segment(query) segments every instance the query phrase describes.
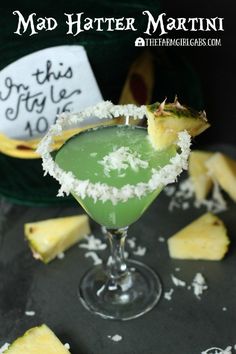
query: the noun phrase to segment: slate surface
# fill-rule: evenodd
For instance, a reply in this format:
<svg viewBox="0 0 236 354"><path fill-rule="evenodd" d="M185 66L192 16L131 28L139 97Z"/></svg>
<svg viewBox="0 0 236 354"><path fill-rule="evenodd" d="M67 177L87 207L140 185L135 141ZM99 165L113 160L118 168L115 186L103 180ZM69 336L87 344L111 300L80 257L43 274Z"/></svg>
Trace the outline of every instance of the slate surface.
<svg viewBox="0 0 236 354"><path fill-rule="evenodd" d="M133 259L141 260L158 272L161 277L165 292L174 287L170 275L174 274L189 284L197 272L201 272L206 278L209 288L199 301L191 291L184 288L175 288L171 302L162 297L160 302L152 311L140 318L125 322L103 320L93 315L83 308L77 297L77 285L83 273L93 265L91 259L84 257L85 250L76 246L67 251L64 259L54 261L47 266L33 259L23 235L23 223L64 215L70 215L83 212L79 207L49 207L43 208L19 206L14 206L2 200L1 209L0 236L0 345L12 341L30 327L44 323L51 327L62 341L70 343L72 354L168 354L199 354L204 350L213 346L225 347L236 344L235 324L236 314L236 205L227 198L228 210L220 214L228 229L232 243L228 254L222 262L186 261L171 260L168 255L167 244L158 241L159 236L166 238L206 211L204 208L200 209L191 208L185 211L176 208L171 214L168 210L169 199L163 192L143 216L130 228L129 237L137 237L137 244L148 247L145 257L133 256L127 244L127 249ZM124 339L117 343L111 341L107 335L120 334ZM93 233L102 237L99 225L91 222ZM34 310L36 314L32 318L25 315L25 310ZM107 256L107 251L100 251L99 256L105 260ZM227 147L227 150L235 154L235 149ZM174 269L180 267L179 273ZM228 311L222 311L223 306Z"/></svg>

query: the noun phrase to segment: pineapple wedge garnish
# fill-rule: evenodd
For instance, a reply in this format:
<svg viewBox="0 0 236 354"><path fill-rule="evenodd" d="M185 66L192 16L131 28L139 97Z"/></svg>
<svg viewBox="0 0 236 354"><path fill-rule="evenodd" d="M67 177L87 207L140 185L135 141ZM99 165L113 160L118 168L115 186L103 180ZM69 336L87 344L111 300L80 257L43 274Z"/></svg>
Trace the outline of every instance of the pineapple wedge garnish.
<svg viewBox="0 0 236 354"><path fill-rule="evenodd" d="M196 197L196 199L200 201L205 199L210 191L213 185L213 183L211 178L208 173L208 170L205 164L205 162L214 154L210 152L200 151L193 151L190 153L189 164L189 174L193 183Z"/></svg>
<svg viewBox="0 0 236 354"><path fill-rule="evenodd" d="M228 237L226 228L221 220L216 216L210 213L207 213L202 216L194 221L184 228L168 239L168 245L170 257L180 259L191 259L196 260L200 259L205 260L221 260L224 256L228 249L230 241Z"/></svg>
<svg viewBox="0 0 236 354"><path fill-rule="evenodd" d="M165 100L161 103L158 102L148 106L147 107L148 131L149 137L153 145L157 150L161 150L166 148L171 145L176 143L178 137L178 133L185 130L193 137L200 134L207 129L210 125L207 120L206 116L204 112L199 113L187 107L180 104L177 99L172 103L165 103Z"/></svg>
<svg viewBox="0 0 236 354"><path fill-rule="evenodd" d="M236 161L228 157L221 153L215 153L211 158L206 161L206 165L212 178L216 180L219 184L223 190L225 190L234 201L236 201Z"/></svg>
<svg viewBox="0 0 236 354"><path fill-rule="evenodd" d="M87 215L79 215L77 216L64 217L31 223L27 223L24 228L26 238L28 241L34 257L41 260L45 263L47 263L54 259L57 255L63 252L69 248L80 240L87 235L91 233L89 224L89 220Z"/></svg>
<svg viewBox="0 0 236 354"><path fill-rule="evenodd" d="M29 330L21 337L15 340L3 354L71 354L51 330L44 324L33 328Z"/></svg>

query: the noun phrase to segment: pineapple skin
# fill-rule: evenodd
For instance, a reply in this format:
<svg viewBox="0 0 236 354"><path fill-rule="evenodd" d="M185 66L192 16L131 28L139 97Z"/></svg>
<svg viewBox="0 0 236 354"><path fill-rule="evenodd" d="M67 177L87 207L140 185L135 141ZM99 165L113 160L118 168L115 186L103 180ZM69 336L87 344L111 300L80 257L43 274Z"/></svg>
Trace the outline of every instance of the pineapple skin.
<svg viewBox="0 0 236 354"><path fill-rule="evenodd" d="M80 240L85 236L91 233L88 216L84 214L84 215L65 217L54 219L50 219L33 223L28 223L24 225L25 236L28 242L33 253L34 258L39 259L46 264L53 260L59 253L63 252L72 246Z"/></svg>
<svg viewBox="0 0 236 354"><path fill-rule="evenodd" d="M228 157L221 153L215 153L211 158L206 161L206 165L209 171L211 176L217 181L223 190L228 193L231 198L236 202L236 161Z"/></svg>
<svg viewBox="0 0 236 354"><path fill-rule="evenodd" d="M168 245L169 253L171 258L181 259L204 260L222 260L227 251L230 241L228 237L226 228L222 221L216 216L211 213L206 213L188 225L168 239Z"/></svg>
<svg viewBox="0 0 236 354"><path fill-rule="evenodd" d="M187 107L180 105L179 102L170 103L166 104L157 102L157 103L147 106L148 132L151 141L154 146L157 150L162 150L173 144L175 144L178 138L178 133L185 130L193 137L198 135L207 129L210 125L205 117L197 112Z"/></svg>
<svg viewBox="0 0 236 354"><path fill-rule="evenodd" d="M16 339L4 353L5 354L64 354L71 354L64 346L52 331L44 324L43 325L29 329L23 336Z"/></svg>
<svg viewBox="0 0 236 354"><path fill-rule="evenodd" d="M213 185L212 179L211 178L208 174L208 170L205 164L205 163L213 154L214 153L203 151L199 151L195 150L190 153L189 164L189 174L194 186L195 196L196 194L196 199L200 201L205 199L210 191Z"/></svg>

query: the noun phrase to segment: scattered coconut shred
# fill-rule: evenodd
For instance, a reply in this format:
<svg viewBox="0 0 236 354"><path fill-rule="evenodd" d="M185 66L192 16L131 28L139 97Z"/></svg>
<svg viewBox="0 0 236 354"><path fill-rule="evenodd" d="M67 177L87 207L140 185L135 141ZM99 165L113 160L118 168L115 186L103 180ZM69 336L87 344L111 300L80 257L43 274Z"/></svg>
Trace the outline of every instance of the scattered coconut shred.
<svg viewBox="0 0 236 354"><path fill-rule="evenodd" d="M116 334L112 336L110 335L106 336L114 342L118 342L122 340L123 339L121 335L117 334Z"/></svg>
<svg viewBox="0 0 236 354"><path fill-rule="evenodd" d="M64 346L66 349L70 350L70 344L69 343L65 343Z"/></svg>
<svg viewBox="0 0 236 354"><path fill-rule="evenodd" d="M129 239L128 237L126 241L130 248L133 249L136 247L136 238L134 237Z"/></svg>
<svg viewBox="0 0 236 354"><path fill-rule="evenodd" d="M100 161L97 162L102 165L104 169L104 174L108 177L110 177L110 172L114 170L118 170L119 177L124 177L124 173L120 174L129 167L135 171L139 171L139 168L145 169L149 166L148 162L140 159L141 155L136 152L132 152L129 147L125 147L123 146L107 155L103 157L104 158Z"/></svg>
<svg viewBox="0 0 236 354"><path fill-rule="evenodd" d="M184 287L186 286L186 282L182 280L181 280L173 275L172 273L171 275L172 280L174 284L174 285L178 287L178 286L180 287Z"/></svg>
<svg viewBox="0 0 236 354"><path fill-rule="evenodd" d="M5 343L0 349L0 354L2 354L9 348L10 344L9 343Z"/></svg>
<svg viewBox="0 0 236 354"><path fill-rule="evenodd" d="M96 251L105 250L107 248L107 244L102 242L99 238L96 238L93 234L89 235L84 238L87 242L85 243L79 243L78 247L81 248L83 248L92 251Z"/></svg>
<svg viewBox="0 0 236 354"><path fill-rule="evenodd" d="M166 186L164 190L166 195L171 198L171 200L168 207L169 211L173 211L176 208L186 210L192 205L197 208L206 207L207 211L214 213L219 213L223 211L227 210L227 205L220 190L218 183L215 181L213 181L213 190L212 194L211 199L205 199L201 201L195 200L195 195L194 186L190 178L188 178L181 182L180 182L177 188L174 186Z"/></svg>
<svg viewBox="0 0 236 354"><path fill-rule="evenodd" d="M31 316L35 316L36 312L31 310L32 311L27 310L29 311L25 311L25 315L28 316L33 317Z"/></svg>
<svg viewBox="0 0 236 354"><path fill-rule="evenodd" d="M85 258L91 257L93 261L93 264L94 266L102 264L102 259L100 259L100 257L93 251L89 251L91 252L86 252L85 254Z"/></svg>
<svg viewBox="0 0 236 354"><path fill-rule="evenodd" d="M147 251L146 247L138 246L136 250L133 251L133 254L137 256L144 256L146 253L146 249Z"/></svg>
<svg viewBox="0 0 236 354"><path fill-rule="evenodd" d="M172 299L172 295L174 291L174 290L172 287L170 290L165 292L164 294L164 298L169 301L173 300Z"/></svg>
<svg viewBox="0 0 236 354"><path fill-rule="evenodd" d="M193 288L194 293L197 298L200 299L201 299L201 295L204 293L202 292L208 289L208 287L204 278L202 274L201 273L197 273L195 276L191 285Z"/></svg>
<svg viewBox="0 0 236 354"><path fill-rule="evenodd" d="M171 278L174 285L177 287L187 288L189 290L193 289L193 293L196 297L196 298L200 300L202 295L204 291L208 289L205 279L201 273L196 273L196 274L193 279L191 285L188 285L187 287L187 283L184 281L171 274ZM169 301L172 300L172 295L174 291L174 290L172 287L170 290L164 293L164 298Z"/></svg>
<svg viewBox="0 0 236 354"><path fill-rule="evenodd" d="M161 236L158 237L158 242L162 242L161 243L165 242L165 238Z"/></svg>
<svg viewBox="0 0 236 354"><path fill-rule="evenodd" d="M94 266L100 265L104 262L102 260L95 251L102 251L106 249L107 248L107 244L103 242L102 241L101 239L97 238L94 235L90 234L92 235L87 235L83 240L83 242L79 243L78 246L80 248L88 250L89 251L84 254L85 258L91 258Z"/></svg>
<svg viewBox="0 0 236 354"><path fill-rule="evenodd" d="M61 260L65 258L65 254L66 253L62 252L58 254L57 253L57 257L60 261Z"/></svg>

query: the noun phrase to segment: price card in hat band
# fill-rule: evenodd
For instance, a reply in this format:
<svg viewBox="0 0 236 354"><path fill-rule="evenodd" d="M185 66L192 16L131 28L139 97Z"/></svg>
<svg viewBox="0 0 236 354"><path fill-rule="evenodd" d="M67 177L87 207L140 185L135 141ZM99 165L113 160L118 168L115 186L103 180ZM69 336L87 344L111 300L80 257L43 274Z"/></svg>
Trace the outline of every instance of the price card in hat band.
<svg viewBox="0 0 236 354"><path fill-rule="evenodd" d="M0 71L0 131L12 138L21 138L28 139L36 137L45 133L48 129L50 125L54 123L57 115L63 112L77 111L83 109L88 106L93 105L102 100L101 94L91 67L84 47L74 45L72 46L67 45L63 46L52 47L32 53L12 63Z"/></svg>

